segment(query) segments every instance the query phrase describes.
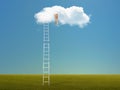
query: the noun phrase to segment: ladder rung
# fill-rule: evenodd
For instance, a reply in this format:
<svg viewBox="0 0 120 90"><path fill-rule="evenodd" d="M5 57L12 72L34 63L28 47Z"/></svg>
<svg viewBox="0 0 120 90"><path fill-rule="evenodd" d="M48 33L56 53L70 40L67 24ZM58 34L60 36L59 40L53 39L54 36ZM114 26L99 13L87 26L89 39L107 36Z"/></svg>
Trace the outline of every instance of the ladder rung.
<svg viewBox="0 0 120 90"><path fill-rule="evenodd" d="M44 74L48 74L49 72L49 68L43 68L44 72Z"/></svg>
<svg viewBox="0 0 120 90"><path fill-rule="evenodd" d="M43 76L43 80L45 78L46 80L46 78L50 79L50 76Z"/></svg>
<svg viewBox="0 0 120 90"><path fill-rule="evenodd" d="M44 71L43 74L49 74L49 71Z"/></svg>
<svg viewBox="0 0 120 90"><path fill-rule="evenodd" d="M47 28L42 28L44 29L44 33L48 33L49 31L49 29Z"/></svg>
<svg viewBox="0 0 120 90"><path fill-rule="evenodd" d="M43 64L45 65L49 65L49 60L48 62L44 62Z"/></svg>
<svg viewBox="0 0 120 90"><path fill-rule="evenodd" d="M44 29L44 32L42 33L49 33L49 29Z"/></svg>
<svg viewBox="0 0 120 90"><path fill-rule="evenodd" d="M49 64L49 62L45 62L42 64Z"/></svg>
<svg viewBox="0 0 120 90"><path fill-rule="evenodd" d="M43 38L48 37L49 37L49 34L44 34L43 36L45 37Z"/></svg>
<svg viewBox="0 0 120 90"><path fill-rule="evenodd" d="M42 26L49 26L49 24L45 24Z"/></svg>
<svg viewBox="0 0 120 90"><path fill-rule="evenodd" d="M49 31L49 27L46 26L42 28L45 29L43 30L48 29Z"/></svg>
<svg viewBox="0 0 120 90"><path fill-rule="evenodd" d="M47 52L43 52L44 55L49 55L49 51L45 51Z"/></svg>
<svg viewBox="0 0 120 90"><path fill-rule="evenodd" d="M43 53L45 54L49 54L49 51L44 51Z"/></svg>
<svg viewBox="0 0 120 90"><path fill-rule="evenodd" d="M45 24L42 26L49 26L49 24Z"/></svg>
<svg viewBox="0 0 120 90"><path fill-rule="evenodd" d="M48 46L42 48L46 49L44 48L48 49L51 47L46 47Z"/></svg>
<svg viewBox="0 0 120 90"><path fill-rule="evenodd" d="M43 30L48 29L49 31L49 27L46 26L42 28L45 29Z"/></svg>
<svg viewBox="0 0 120 90"><path fill-rule="evenodd" d="M44 54L44 57L48 58L49 56L49 54Z"/></svg>
<svg viewBox="0 0 120 90"><path fill-rule="evenodd" d="M50 64L50 62L46 60L43 64L45 65L46 64Z"/></svg>
<svg viewBox="0 0 120 90"><path fill-rule="evenodd" d="M43 60L44 63L50 63L49 60Z"/></svg>
<svg viewBox="0 0 120 90"><path fill-rule="evenodd" d="M49 50L46 50L42 52L46 55L49 55Z"/></svg>
<svg viewBox="0 0 120 90"><path fill-rule="evenodd" d="M49 38L44 38L43 41L49 41Z"/></svg>
<svg viewBox="0 0 120 90"><path fill-rule="evenodd" d="M45 69L46 68L43 68L44 72L44 74L49 74L49 68Z"/></svg>
<svg viewBox="0 0 120 90"><path fill-rule="evenodd" d="M44 25L44 27L49 27L49 25Z"/></svg>
<svg viewBox="0 0 120 90"><path fill-rule="evenodd" d="M49 58L45 58L45 56L43 61L47 62L48 60L49 62Z"/></svg>
<svg viewBox="0 0 120 90"><path fill-rule="evenodd" d="M48 62L43 63L44 66L47 66L51 63Z"/></svg>
<svg viewBox="0 0 120 90"><path fill-rule="evenodd" d="M45 80L46 79L49 79L51 77L47 76L43 76Z"/></svg>
<svg viewBox="0 0 120 90"><path fill-rule="evenodd" d="M48 76L43 76L44 78L48 78L49 80L50 76L46 75Z"/></svg>
<svg viewBox="0 0 120 90"><path fill-rule="evenodd" d="M45 64L43 65L45 68L49 68L49 64Z"/></svg>
<svg viewBox="0 0 120 90"><path fill-rule="evenodd" d="M42 40L45 42L51 41L49 40Z"/></svg>
<svg viewBox="0 0 120 90"><path fill-rule="evenodd" d="M49 33L49 29L44 29L44 32L42 33Z"/></svg>
<svg viewBox="0 0 120 90"><path fill-rule="evenodd" d="M49 37L45 37L44 40L49 40Z"/></svg>
<svg viewBox="0 0 120 90"><path fill-rule="evenodd" d="M49 77L49 75L47 74L43 74L43 77Z"/></svg>
<svg viewBox="0 0 120 90"><path fill-rule="evenodd" d="M49 81L44 81L44 83L49 83Z"/></svg>

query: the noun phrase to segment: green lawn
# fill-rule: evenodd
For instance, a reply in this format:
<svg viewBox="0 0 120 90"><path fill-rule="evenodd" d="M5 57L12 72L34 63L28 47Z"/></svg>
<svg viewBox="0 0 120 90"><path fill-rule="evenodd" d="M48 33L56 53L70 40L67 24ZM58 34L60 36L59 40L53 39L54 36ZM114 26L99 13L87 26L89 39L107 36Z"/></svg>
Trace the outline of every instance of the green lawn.
<svg viewBox="0 0 120 90"><path fill-rule="evenodd" d="M49 86L45 85L47 86L42 86L42 75L0 75L0 90L120 90L120 75L51 75L51 85Z"/></svg>

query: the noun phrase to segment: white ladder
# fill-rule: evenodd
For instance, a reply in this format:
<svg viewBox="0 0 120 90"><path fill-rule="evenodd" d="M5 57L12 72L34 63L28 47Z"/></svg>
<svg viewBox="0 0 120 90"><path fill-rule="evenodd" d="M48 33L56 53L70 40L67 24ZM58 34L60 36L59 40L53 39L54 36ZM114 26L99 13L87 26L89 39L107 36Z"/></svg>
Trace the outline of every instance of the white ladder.
<svg viewBox="0 0 120 90"><path fill-rule="evenodd" d="M43 26L43 85L50 85L50 46L49 33L49 23L44 23Z"/></svg>

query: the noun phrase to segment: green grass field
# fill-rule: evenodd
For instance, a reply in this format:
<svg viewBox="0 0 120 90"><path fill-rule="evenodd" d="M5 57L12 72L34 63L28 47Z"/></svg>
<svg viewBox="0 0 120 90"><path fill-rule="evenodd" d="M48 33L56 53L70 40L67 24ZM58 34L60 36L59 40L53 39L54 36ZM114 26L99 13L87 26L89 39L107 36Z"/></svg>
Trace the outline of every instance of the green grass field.
<svg viewBox="0 0 120 90"><path fill-rule="evenodd" d="M120 90L120 75L51 75L51 84L50 86L44 85L46 86L42 86L42 75L0 75L0 90Z"/></svg>

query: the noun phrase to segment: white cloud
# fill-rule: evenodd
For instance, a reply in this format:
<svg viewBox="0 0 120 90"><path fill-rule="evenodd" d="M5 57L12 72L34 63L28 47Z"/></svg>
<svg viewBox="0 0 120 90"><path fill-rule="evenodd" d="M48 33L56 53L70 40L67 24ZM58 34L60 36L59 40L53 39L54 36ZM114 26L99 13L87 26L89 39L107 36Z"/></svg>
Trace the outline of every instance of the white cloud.
<svg viewBox="0 0 120 90"><path fill-rule="evenodd" d="M83 27L89 23L90 22L90 18L84 11L82 7L72 6L68 8L65 8L61 6L51 6L53 7L49 7L43 8L43 10L37 13L36 13L34 17L36 18L37 23L47 23L54 22L54 14L58 13L59 18L58 19L60 24L65 24L74 25L78 25L79 27Z"/></svg>

